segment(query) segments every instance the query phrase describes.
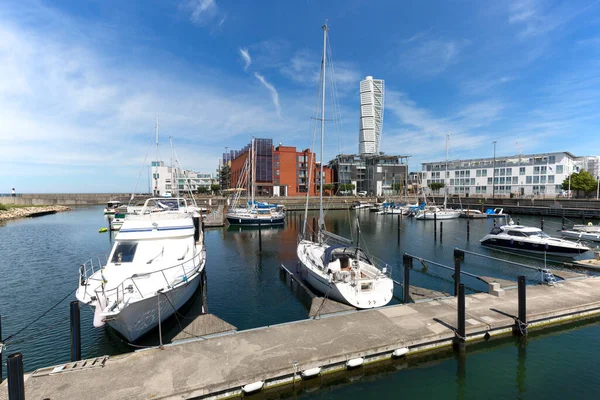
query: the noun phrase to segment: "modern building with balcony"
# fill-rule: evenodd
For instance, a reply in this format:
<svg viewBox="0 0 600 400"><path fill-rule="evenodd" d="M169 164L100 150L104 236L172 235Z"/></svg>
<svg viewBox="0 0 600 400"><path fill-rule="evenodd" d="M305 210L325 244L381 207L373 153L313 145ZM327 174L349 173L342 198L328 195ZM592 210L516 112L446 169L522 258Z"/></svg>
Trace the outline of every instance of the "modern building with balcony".
<svg viewBox="0 0 600 400"><path fill-rule="evenodd" d="M448 161L446 170L446 161L422 163L422 170L424 174L424 186L429 186L435 182L444 183L448 194L457 194L463 196L490 197L531 196L542 195L555 196L563 193L562 182L572 173L580 170L580 159L569 152L553 152L549 153L518 155L503 157Z"/></svg>
<svg viewBox="0 0 600 400"><path fill-rule="evenodd" d="M151 163L153 195L158 196L162 196L170 192L173 196L177 193L191 192L195 193L201 188L210 190L211 185L214 181L213 175L208 173L199 173L194 171L182 169L175 167L165 166L163 161L154 161Z"/></svg>

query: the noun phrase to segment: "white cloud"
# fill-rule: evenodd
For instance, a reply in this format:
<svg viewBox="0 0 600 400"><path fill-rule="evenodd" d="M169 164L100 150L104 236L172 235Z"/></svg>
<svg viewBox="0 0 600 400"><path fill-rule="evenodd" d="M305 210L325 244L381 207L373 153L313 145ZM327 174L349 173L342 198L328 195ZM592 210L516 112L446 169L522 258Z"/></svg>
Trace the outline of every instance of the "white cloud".
<svg viewBox="0 0 600 400"><path fill-rule="evenodd" d="M256 72L253 74L271 94L271 97L276 110L278 116L281 117L281 109L279 99L279 95L275 87L271 84L261 75Z"/></svg>
<svg viewBox="0 0 600 400"><path fill-rule="evenodd" d="M183 10L189 13L190 20L196 25L203 26L209 25L218 19L219 21L218 26L222 26L226 19L226 15L223 15L216 4L215 0L185 0L179 5Z"/></svg>
<svg viewBox="0 0 600 400"><path fill-rule="evenodd" d="M245 64L244 67L245 72L251 64L253 62L252 61L251 57L247 48L238 48L239 52Z"/></svg>
<svg viewBox="0 0 600 400"><path fill-rule="evenodd" d="M430 39L416 38L399 49L399 64L406 69L417 75L435 76L441 73L451 66L459 62L461 54L470 43L469 40Z"/></svg>
<svg viewBox="0 0 600 400"><path fill-rule="evenodd" d="M498 87L506 84L515 80L516 78L512 76L501 76L499 77L489 77L478 79L471 79L461 83L460 88L464 93L471 95L489 95L489 92Z"/></svg>
<svg viewBox="0 0 600 400"><path fill-rule="evenodd" d="M556 3L539 0L517 0L509 4L508 15L508 23L517 26L519 30L517 36L522 39L526 39L547 34L566 24L583 13L591 7L597 5L591 2L581 7L575 7L572 2Z"/></svg>

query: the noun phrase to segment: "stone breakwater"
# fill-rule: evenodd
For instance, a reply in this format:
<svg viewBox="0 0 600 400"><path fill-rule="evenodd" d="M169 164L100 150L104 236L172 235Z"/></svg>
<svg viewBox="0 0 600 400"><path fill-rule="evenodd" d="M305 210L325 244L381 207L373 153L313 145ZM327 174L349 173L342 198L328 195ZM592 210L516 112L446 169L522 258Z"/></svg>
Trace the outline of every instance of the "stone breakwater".
<svg viewBox="0 0 600 400"><path fill-rule="evenodd" d="M69 207L57 205L52 206L23 207L17 207L4 211L0 210L0 221L10 220L11 219L24 218L34 216L41 213L50 213L67 211L72 209Z"/></svg>

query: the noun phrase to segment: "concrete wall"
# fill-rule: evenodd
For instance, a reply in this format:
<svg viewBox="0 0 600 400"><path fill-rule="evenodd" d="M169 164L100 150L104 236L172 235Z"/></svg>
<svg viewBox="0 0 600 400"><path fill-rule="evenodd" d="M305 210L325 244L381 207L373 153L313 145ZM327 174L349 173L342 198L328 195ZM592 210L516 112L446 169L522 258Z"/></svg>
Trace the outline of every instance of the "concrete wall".
<svg viewBox="0 0 600 400"><path fill-rule="evenodd" d="M15 197L0 197L0 203L6 204L29 205L65 205L69 206L76 205L97 205L104 204L111 200L118 200L126 203L130 199L130 194L126 194L120 193L122 194L22 194Z"/></svg>

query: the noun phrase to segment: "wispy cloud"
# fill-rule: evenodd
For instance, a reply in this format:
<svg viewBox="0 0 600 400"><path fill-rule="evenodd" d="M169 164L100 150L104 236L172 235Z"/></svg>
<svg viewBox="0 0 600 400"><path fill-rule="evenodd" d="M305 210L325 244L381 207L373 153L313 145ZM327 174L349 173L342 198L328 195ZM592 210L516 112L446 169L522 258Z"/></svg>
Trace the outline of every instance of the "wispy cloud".
<svg viewBox="0 0 600 400"><path fill-rule="evenodd" d="M256 72L253 74L271 94L272 100L276 110L278 116L281 117L281 109L279 99L279 95L275 87L271 84L261 75Z"/></svg>
<svg viewBox="0 0 600 400"><path fill-rule="evenodd" d="M410 37L401 41L405 44L411 43L420 39L424 37L429 33L431 29L427 29L427 30L419 32Z"/></svg>
<svg viewBox="0 0 600 400"><path fill-rule="evenodd" d="M467 94L472 95L483 95L487 94L495 88L506 84L515 80L515 77L511 76L502 76L498 77L489 77L477 79L472 79L462 82L460 86L461 91Z"/></svg>
<svg viewBox="0 0 600 400"><path fill-rule="evenodd" d="M434 76L443 72L451 66L459 62L461 54L464 50L471 42L465 39L456 40L439 38L435 39L428 39L423 35L418 37L414 37L408 42L404 43L397 51L398 62L404 68L417 75Z"/></svg>
<svg viewBox="0 0 600 400"><path fill-rule="evenodd" d="M186 0L179 4L181 8L188 13L191 22L199 26L206 26L213 23L217 20L220 21L216 24L220 27L224 24L226 17L221 11L214 0Z"/></svg>
<svg viewBox="0 0 600 400"><path fill-rule="evenodd" d="M238 48L239 52L245 64L244 67L245 72L251 64L253 62L252 61L251 57L247 48Z"/></svg>

